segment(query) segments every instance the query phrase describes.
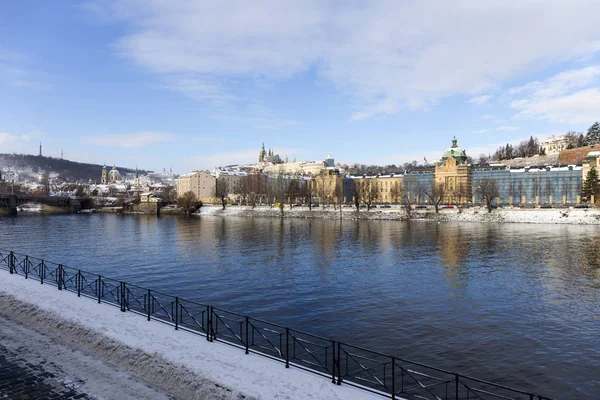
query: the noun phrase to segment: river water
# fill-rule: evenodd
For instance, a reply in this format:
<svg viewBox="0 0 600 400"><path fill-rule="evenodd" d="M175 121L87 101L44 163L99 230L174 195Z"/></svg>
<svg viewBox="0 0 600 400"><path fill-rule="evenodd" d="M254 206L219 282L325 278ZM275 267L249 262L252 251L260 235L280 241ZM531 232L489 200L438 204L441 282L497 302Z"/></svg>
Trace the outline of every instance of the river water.
<svg viewBox="0 0 600 400"><path fill-rule="evenodd" d="M382 221L215 217L165 217L94 215L0 217L0 247L35 256L209 304L397 356L558 398L600 399L600 227L589 226L502 224L476 224Z"/></svg>

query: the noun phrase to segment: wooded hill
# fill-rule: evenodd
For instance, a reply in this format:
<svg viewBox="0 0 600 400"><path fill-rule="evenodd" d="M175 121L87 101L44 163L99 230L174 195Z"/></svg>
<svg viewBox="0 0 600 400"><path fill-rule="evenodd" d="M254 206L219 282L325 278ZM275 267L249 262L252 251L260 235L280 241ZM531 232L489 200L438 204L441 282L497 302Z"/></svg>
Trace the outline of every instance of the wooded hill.
<svg viewBox="0 0 600 400"><path fill-rule="evenodd" d="M0 168L4 171L9 169L24 174L40 174L44 172L55 173L59 175L59 180L67 182L86 182L90 179L99 182L101 177L102 165L96 164L82 163L68 160L49 157L19 154L6 154L0 154ZM121 174L126 174L135 173L134 169L116 166ZM147 172L140 170L140 174L144 174ZM113 166L106 166L110 170Z"/></svg>

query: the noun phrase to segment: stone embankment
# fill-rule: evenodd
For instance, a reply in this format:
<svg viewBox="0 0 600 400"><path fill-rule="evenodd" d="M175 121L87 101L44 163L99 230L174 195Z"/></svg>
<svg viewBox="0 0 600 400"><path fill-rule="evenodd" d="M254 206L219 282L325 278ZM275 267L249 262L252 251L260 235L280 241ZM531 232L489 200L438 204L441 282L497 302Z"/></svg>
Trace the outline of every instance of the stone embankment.
<svg viewBox="0 0 600 400"><path fill-rule="evenodd" d="M485 208L479 207L464 209L441 209L437 215L432 208L412 210L411 215L411 220L419 220L445 222L485 222L508 223L561 224L590 225L600 225L600 211L596 209L577 209L573 208L539 209L503 208L495 209L489 214ZM390 220L407 221L408 217L404 209L396 208L382 209L376 208L369 211L362 209L357 212L355 208L344 208L340 209L326 208L314 208L310 210L305 207L295 207L291 209L287 206L282 213L279 208L263 207L229 206L224 210L220 207L204 206L194 215L203 216L271 217L302 218Z"/></svg>

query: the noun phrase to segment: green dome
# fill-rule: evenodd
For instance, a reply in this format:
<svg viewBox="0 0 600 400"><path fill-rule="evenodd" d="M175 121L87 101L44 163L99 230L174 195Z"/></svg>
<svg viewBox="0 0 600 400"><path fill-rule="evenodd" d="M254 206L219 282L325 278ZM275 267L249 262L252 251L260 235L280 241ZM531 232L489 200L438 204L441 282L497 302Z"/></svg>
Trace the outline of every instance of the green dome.
<svg viewBox="0 0 600 400"><path fill-rule="evenodd" d="M453 157L459 165L465 163L467 159L466 151L458 146L456 137L454 137L452 141L452 146L443 153L442 161L444 165L446 161L449 157Z"/></svg>

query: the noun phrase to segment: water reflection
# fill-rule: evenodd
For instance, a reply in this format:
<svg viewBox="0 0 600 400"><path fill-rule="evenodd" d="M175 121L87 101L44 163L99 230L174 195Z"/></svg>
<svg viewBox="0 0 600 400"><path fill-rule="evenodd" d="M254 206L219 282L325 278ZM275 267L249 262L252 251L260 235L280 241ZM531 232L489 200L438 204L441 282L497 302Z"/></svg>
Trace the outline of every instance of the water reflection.
<svg viewBox="0 0 600 400"><path fill-rule="evenodd" d="M408 358L512 384L522 383L541 392L565 398L598 397L598 376L600 353L597 334L600 323L600 241L596 227L579 226L475 224L374 221L210 217L194 218L98 215L0 218L0 239L2 246L161 290L193 300L217 305Z"/></svg>

